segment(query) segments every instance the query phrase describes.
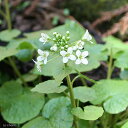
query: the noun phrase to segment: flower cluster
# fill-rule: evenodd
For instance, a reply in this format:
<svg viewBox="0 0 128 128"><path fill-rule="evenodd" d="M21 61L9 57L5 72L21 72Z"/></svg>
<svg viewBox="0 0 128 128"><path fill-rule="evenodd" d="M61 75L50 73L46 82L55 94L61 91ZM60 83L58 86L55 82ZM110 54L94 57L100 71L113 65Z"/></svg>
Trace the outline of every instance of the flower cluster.
<svg viewBox="0 0 128 128"><path fill-rule="evenodd" d="M41 33L41 38L39 40L44 44L48 42L52 43L53 44L51 48L50 47L50 51L43 51L40 49L38 49L38 52L39 56L37 57L37 61L35 61L33 60L37 66L38 71L41 71L41 67L43 64L47 64L49 54L51 53L49 52L58 52L62 58L63 63L68 63L69 60L74 61L76 65L77 64L88 64L88 61L86 57L89 55L88 51L85 51L84 48L85 42L88 41L91 43L94 43L90 40L92 40L92 36L89 34L88 30L87 30L81 40L74 42L70 43L69 40L70 42L70 34L68 30L65 35L66 36L64 36L59 33L55 32L54 31L53 36L52 38L47 35L48 34Z"/></svg>

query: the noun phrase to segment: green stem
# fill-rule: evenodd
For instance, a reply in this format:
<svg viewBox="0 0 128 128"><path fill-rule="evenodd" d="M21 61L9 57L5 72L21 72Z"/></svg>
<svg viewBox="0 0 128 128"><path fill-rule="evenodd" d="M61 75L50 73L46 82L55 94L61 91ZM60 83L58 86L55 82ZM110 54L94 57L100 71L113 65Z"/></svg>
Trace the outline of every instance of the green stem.
<svg viewBox="0 0 128 128"><path fill-rule="evenodd" d="M2 10L0 8L0 15L4 17L6 21L6 16Z"/></svg>
<svg viewBox="0 0 128 128"><path fill-rule="evenodd" d="M76 106L74 95L73 90L72 83L69 75L68 74L66 78L67 82L70 95L71 104L74 109ZM74 120L75 128L78 128L77 119L74 115Z"/></svg>
<svg viewBox="0 0 128 128"><path fill-rule="evenodd" d="M71 103L73 108L77 107L76 106L74 96L72 85L71 80L69 75L68 74L66 78L68 86L68 87L70 94Z"/></svg>
<svg viewBox="0 0 128 128"><path fill-rule="evenodd" d="M80 77L81 80L83 85L86 86L87 86L87 85L83 77Z"/></svg>
<svg viewBox="0 0 128 128"><path fill-rule="evenodd" d="M8 0L5 0L5 7L6 15L6 19L9 31L10 30L12 29L11 19L10 15L9 4Z"/></svg>
<svg viewBox="0 0 128 128"><path fill-rule="evenodd" d="M93 83L96 83L96 81L82 74L78 71L76 70L77 73L83 78Z"/></svg>
<svg viewBox="0 0 128 128"><path fill-rule="evenodd" d="M112 66L113 57L112 52L112 48L110 51L110 56L108 66L107 79L110 79L112 74L112 72L114 68Z"/></svg>
<svg viewBox="0 0 128 128"><path fill-rule="evenodd" d="M5 8L6 14L2 14L6 17L7 24L8 26L8 30L11 30L12 29L12 25L10 15L9 4L8 0L5 0ZM10 63L17 76L19 77L24 85L27 86L27 84L20 73L15 63L12 59L13 58L8 57Z"/></svg>
<svg viewBox="0 0 128 128"><path fill-rule="evenodd" d="M16 74L21 80L24 85L27 86L27 84L20 73L16 65L13 60L9 57L8 58L10 63Z"/></svg>
<svg viewBox="0 0 128 128"><path fill-rule="evenodd" d="M79 78L80 76L81 75L77 75L72 81L72 86L74 84L75 80Z"/></svg>

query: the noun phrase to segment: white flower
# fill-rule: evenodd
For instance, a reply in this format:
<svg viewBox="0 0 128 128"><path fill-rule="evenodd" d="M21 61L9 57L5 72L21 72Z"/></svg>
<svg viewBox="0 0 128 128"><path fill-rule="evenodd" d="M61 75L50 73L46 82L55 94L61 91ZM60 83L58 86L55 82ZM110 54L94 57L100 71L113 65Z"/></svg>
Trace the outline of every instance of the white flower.
<svg viewBox="0 0 128 128"><path fill-rule="evenodd" d="M87 29L82 39L85 40L90 41L88 42L93 43L91 40L92 40L92 37L89 33Z"/></svg>
<svg viewBox="0 0 128 128"><path fill-rule="evenodd" d="M79 40L76 45L78 49L83 49L84 45L84 42L80 40Z"/></svg>
<svg viewBox="0 0 128 128"><path fill-rule="evenodd" d="M88 51L81 52L80 50L77 50L76 53L77 58L75 63L78 64L84 63L82 64L88 64L88 61L85 57L89 56L88 55Z"/></svg>
<svg viewBox="0 0 128 128"><path fill-rule="evenodd" d="M49 37L47 34L43 33L41 33L41 38L38 40L40 41L44 43L44 44L48 41Z"/></svg>
<svg viewBox="0 0 128 128"><path fill-rule="evenodd" d="M67 51L60 51L60 53L63 57L63 63L67 63L69 59L72 60L76 60L76 57L72 54L73 50L70 46Z"/></svg>
<svg viewBox="0 0 128 128"><path fill-rule="evenodd" d="M56 44L54 45L49 49L52 51L57 51L57 45Z"/></svg>
<svg viewBox="0 0 128 128"><path fill-rule="evenodd" d="M39 72L41 72L41 65L43 65L43 62L41 61L35 61L33 60L36 65Z"/></svg>
<svg viewBox="0 0 128 128"><path fill-rule="evenodd" d="M38 54L41 55L37 57L37 61L44 61L44 64L48 63L47 62L47 57L49 56L49 52L47 51L43 51L39 49L38 50Z"/></svg>

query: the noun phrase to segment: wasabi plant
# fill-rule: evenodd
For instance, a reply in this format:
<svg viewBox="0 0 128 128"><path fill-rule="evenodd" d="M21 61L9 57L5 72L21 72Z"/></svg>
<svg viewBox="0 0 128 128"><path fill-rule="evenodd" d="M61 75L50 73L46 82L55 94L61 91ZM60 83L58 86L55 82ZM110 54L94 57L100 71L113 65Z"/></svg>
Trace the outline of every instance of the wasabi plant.
<svg viewBox="0 0 128 128"><path fill-rule="evenodd" d="M0 32L0 41L8 45L4 46L0 46L0 64L2 67L0 70L0 111L5 123L0 127L12 126L19 128L128 128L128 62L128 45L115 37L111 36L104 38L105 44L97 44L93 37L89 34L88 30L85 30L81 25L74 21L69 21L65 24L54 28L50 30L44 30L35 32L25 33L22 32L24 38L20 37L21 31L12 28L11 17L9 7L9 0L3 0L2 3L6 5L0 9L0 14L7 23L8 29L4 30ZM29 64L34 62L35 65L25 73L21 72L25 63ZM103 75L104 79L99 80L99 75L97 71L101 71L100 67L105 66L106 71ZM119 70L120 68L119 77L114 78L113 73L116 66ZM91 71L92 78L85 75L87 71ZM21 65L16 65L21 62ZM36 59L31 59L35 57L36 55ZM97 79L95 81L91 78ZM96 72L96 77L94 76Z"/></svg>
<svg viewBox="0 0 128 128"><path fill-rule="evenodd" d="M65 35L63 35L57 32L53 32L53 34L54 35L50 36L44 33L41 33L41 37L39 40L44 45L50 42L53 45L48 49L50 50L44 50L38 49L38 56L35 62L34 60L33 60L35 63L38 71L41 72L42 70L43 65L45 65L50 61L49 58L50 54L56 54L62 58L59 60L60 62L61 60L64 65L64 67L68 67L68 64L71 60L75 65L79 65L82 64L86 66L88 64L88 60L87 57L89 56L89 52L84 48L89 41L89 43L93 43L92 41L92 37L89 33L87 29L85 33L83 36L80 40L74 42L70 42L70 32L68 31L67 30ZM70 77L69 73L66 77L67 82L68 86L68 90L70 95L70 99L72 106L73 109L72 112L74 115L74 126L75 128L79 128L78 123L78 119L75 117L79 117L80 119L84 119L81 114L80 118L78 114L77 114L79 110L78 109L84 114L85 113L81 111L83 110L77 106L76 103L73 90L73 81L75 81L75 78L72 82ZM93 118L89 120L94 120L100 117L103 113L103 111L101 107L92 106L88 106L89 110L90 108L90 107L99 112L94 118ZM35 87L32 91L36 91L38 92ZM84 118L88 120L88 118L86 117ZM56 79L55 80L56 82Z"/></svg>

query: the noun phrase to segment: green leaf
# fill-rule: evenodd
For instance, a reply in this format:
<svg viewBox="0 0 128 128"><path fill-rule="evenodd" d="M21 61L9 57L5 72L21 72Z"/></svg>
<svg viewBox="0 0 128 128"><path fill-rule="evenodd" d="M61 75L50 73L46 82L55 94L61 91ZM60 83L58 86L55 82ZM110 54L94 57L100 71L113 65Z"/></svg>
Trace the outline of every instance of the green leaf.
<svg viewBox="0 0 128 128"><path fill-rule="evenodd" d="M124 80L128 80L128 69L126 69L120 72L120 78Z"/></svg>
<svg viewBox="0 0 128 128"><path fill-rule="evenodd" d="M122 128L128 128L128 121L121 127Z"/></svg>
<svg viewBox="0 0 128 128"><path fill-rule="evenodd" d="M72 90L74 91L74 95L75 99L77 99L84 103L84 102L91 101L94 99L95 99L96 96L95 91L94 89L87 87L76 87Z"/></svg>
<svg viewBox="0 0 128 128"><path fill-rule="evenodd" d="M22 84L17 83L19 82L12 81L10 81L5 83L1 86L0 91L0 106L3 106L3 103L8 103L8 100L13 99L15 97L19 96L23 93L23 89L21 85Z"/></svg>
<svg viewBox="0 0 128 128"><path fill-rule="evenodd" d="M35 119L34 119L23 126L22 128L71 128L71 127L73 123L73 117L70 111L71 107L70 100L68 98L64 97L58 97L60 98L56 98L49 100L51 101L48 101L44 107L42 114L43 117L39 117Z"/></svg>
<svg viewBox="0 0 128 128"><path fill-rule="evenodd" d="M27 94L24 94L16 98L7 106L3 108L2 109L2 115L4 119L10 123L14 123L18 124L23 123L33 118L38 115L40 111L43 106L44 102L44 100L41 95L29 93L25 93Z"/></svg>
<svg viewBox="0 0 128 128"><path fill-rule="evenodd" d="M21 61L26 62L32 60L33 54L32 56L33 52L34 51L27 49L23 49L19 51L16 55L17 58Z"/></svg>
<svg viewBox="0 0 128 128"><path fill-rule="evenodd" d="M4 84L0 89L0 100L2 104L1 105L1 113L4 119L5 120L10 123L14 123L18 124L23 123L33 118L38 115L40 111L43 106L44 102L44 97L42 95L35 93L30 92L28 89L24 89L19 83L12 81Z"/></svg>
<svg viewBox="0 0 128 128"><path fill-rule="evenodd" d="M44 82L37 84L39 85L35 85L37 86L32 89L33 92L46 93L46 94L53 93L59 93L63 92L66 88L66 86L60 86L60 83L56 82L58 81L53 80L49 80Z"/></svg>
<svg viewBox="0 0 128 128"><path fill-rule="evenodd" d="M114 64L115 66L120 68L123 69L128 68L128 58L127 60L128 55L128 51L124 51L120 56L118 56Z"/></svg>
<svg viewBox="0 0 128 128"><path fill-rule="evenodd" d="M14 48L2 47L1 45L0 50L0 61L8 57L15 55L18 51L18 50Z"/></svg>
<svg viewBox="0 0 128 128"><path fill-rule="evenodd" d="M108 113L115 114L123 111L127 108L128 104L128 96L126 95L120 95L119 98L116 94L116 96L114 96L111 98L110 98L103 104L105 109Z"/></svg>
<svg viewBox="0 0 128 128"><path fill-rule="evenodd" d="M128 105L128 81L122 80L102 80L98 82L92 87L95 91L97 96L97 98L91 102L94 104L99 104L103 103L104 109L109 113L116 114L121 112L125 110Z"/></svg>
<svg viewBox="0 0 128 128"><path fill-rule="evenodd" d="M78 124L79 128L89 128L90 126L89 121L79 119L78 122Z"/></svg>
<svg viewBox="0 0 128 128"><path fill-rule="evenodd" d="M113 36L107 36L109 37L105 37L104 40L105 42L106 40L106 44L104 48L108 50L108 56L110 54L110 50L112 49L113 55L113 57L115 57L117 53L121 51L128 50L128 45L124 43L124 42L117 38Z"/></svg>
<svg viewBox="0 0 128 128"><path fill-rule="evenodd" d="M100 107L89 105L91 106L87 106L83 108L85 109L83 111L82 108L78 107L72 109L72 114L73 114L77 117L81 119L88 120L96 120L103 115L103 111L104 112L102 107Z"/></svg>
<svg viewBox="0 0 128 128"><path fill-rule="evenodd" d="M21 32L19 30L15 29L11 30L5 30L1 32L0 33L0 40L5 41L9 41L18 36L18 34L19 36Z"/></svg>
<svg viewBox="0 0 128 128"><path fill-rule="evenodd" d="M24 78L25 82L30 82L36 80L38 77L39 76L31 73L27 73L27 74L21 76ZM20 78L19 77L16 81L21 84L22 82Z"/></svg>

